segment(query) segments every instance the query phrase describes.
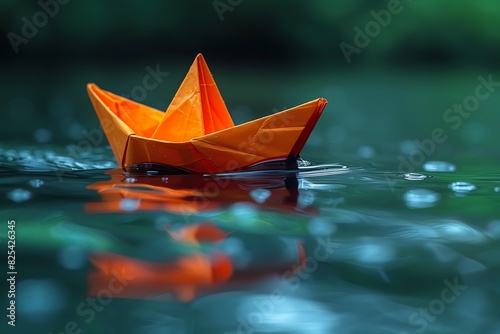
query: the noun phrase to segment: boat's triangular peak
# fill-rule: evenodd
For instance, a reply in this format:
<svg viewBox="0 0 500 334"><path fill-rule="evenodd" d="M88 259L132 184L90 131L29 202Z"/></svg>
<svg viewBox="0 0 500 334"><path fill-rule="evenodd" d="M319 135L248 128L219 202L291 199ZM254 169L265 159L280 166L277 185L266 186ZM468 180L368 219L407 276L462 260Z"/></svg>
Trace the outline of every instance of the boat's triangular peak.
<svg viewBox="0 0 500 334"><path fill-rule="evenodd" d="M205 60L201 54L198 54L181 85L152 136L152 138L166 141L179 142L185 141L230 127L235 126L233 122Z"/></svg>

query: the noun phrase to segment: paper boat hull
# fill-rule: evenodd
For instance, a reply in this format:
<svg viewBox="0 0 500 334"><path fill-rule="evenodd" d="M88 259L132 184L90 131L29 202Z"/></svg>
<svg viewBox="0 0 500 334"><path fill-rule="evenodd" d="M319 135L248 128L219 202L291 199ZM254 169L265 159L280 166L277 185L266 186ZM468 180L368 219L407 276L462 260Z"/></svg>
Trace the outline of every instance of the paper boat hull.
<svg viewBox="0 0 500 334"><path fill-rule="evenodd" d="M147 163L164 165L183 171L199 173L217 173L243 170L257 164L268 161L295 161L313 129L326 105L327 101L323 97L284 111L222 130L194 138L184 142L174 142L155 139L139 135L132 129L124 124L116 112L112 111L113 103L119 104L125 102L131 108L142 108L141 112L147 111L152 117L159 117L160 111L139 104L123 98L119 98L115 95L101 90L96 85L89 85L88 90L92 102L118 163L124 168ZM110 96L114 100L103 101Z"/></svg>
<svg viewBox="0 0 500 334"><path fill-rule="evenodd" d="M124 167L140 163L153 163L164 164L187 171L216 173L242 170L256 164L268 161L285 160L295 161L304 145L319 117L325 105L325 100L316 100L294 108L247 123L214 133L193 139L188 142L179 143L158 141L130 134L123 162Z"/></svg>

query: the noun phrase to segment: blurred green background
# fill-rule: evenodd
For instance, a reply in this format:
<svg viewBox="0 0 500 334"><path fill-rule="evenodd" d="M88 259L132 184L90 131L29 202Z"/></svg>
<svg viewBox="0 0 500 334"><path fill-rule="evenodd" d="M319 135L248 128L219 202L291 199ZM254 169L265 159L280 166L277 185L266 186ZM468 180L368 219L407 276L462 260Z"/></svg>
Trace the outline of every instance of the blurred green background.
<svg viewBox="0 0 500 334"><path fill-rule="evenodd" d="M0 90L0 163L4 168L1 190L6 194L4 215L19 220L19 329L61 331L68 320L84 321L74 310L86 297L87 252L105 249L112 243L128 245L130 253L157 255L161 246L164 223L185 223L185 217L171 213L128 212L116 215L84 214L83 203L98 199L97 193L84 187L109 177L103 171L113 167L110 149L92 147L88 154L77 150L100 125L86 92L86 84L93 81L106 90L130 97L165 111L197 53L203 53L236 124L323 96L330 101L301 155L309 161L347 164L349 173L301 176L298 205L318 207L320 222L332 222L334 238L342 244L337 257L321 265L314 278L304 284L307 292L292 294L278 320L300 333L306 327L319 330L334 320L353 332L380 333L417 330L406 318L439 296L444 278L465 277L470 288L427 332L498 333L498 242L500 238L498 212L500 141L500 85L479 90L485 97L469 115L446 122L449 108L473 100L483 77L500 83L500 1L491 0L363 0L264 1L260 0L150 1L1 0ZM83 330L87 332L141 332L155 324L166 333L171 327L161 321L177 316L197 333L221 320L236 329L237 306L245 305L245 300L215 296L189 305L117 300L94 322ZM234 221L235 230L255 219L249 240L265 252L273 253L273 239L288 236L288 223L307 237L310 218L289 214L266 216L263 204L246 215L233 208L193 217L191 221ZM433 178L421 182L401 177L401 159L412 160L416 171L422 172L423 161L440 160L454 164L448 174L423 169ZM147 90L141 85L152 68L166 73L155 89ZM437 127L448 137L424 155L419 144L428 143ZM451 187L457 181L471 182L473 193ZM328 307L329 313L318 311L317 305ZM354 51L347 58L341 47ZM71 253L74 246L81 246L80 252ZM311 304L294 303L301 298Z"/></svg>
<svg viewBox="0 0 500 334"><path fill-rule="evenodd" d="M95 82L106 90L129 96L147 74L146 66L170 73L154 90L148 91L140 102L165 110L196 54L200 52L204 54L230 111L238 123L323 96L329 100L329 104L308 144L312 158L325 160L324 149L333 154L347 154L367 145L377 152L409 153L415 140L427 139L436 127L443 127L450 138L436 151L447 155L455 150L486 154L497 153L500 93L494 92L456 131L443 121L445 111L475 92L478 76L500 78L500 2L492 0L461 1L447 0L392 1L328 0L267 2L262 0L160 1L137 2L129 1L25 1L3 0L0 5L2 16L0 27L4 42L1 51L2 88L0 98L4 119L0 125L1 141L6 143L74 145L84 138L83 131L98 128L99 124L85 91L85 83ZM357 28L365 32L367 27L373 29L368 44L351 54L349 63L340 46L344 42L356 48ZM397 9L381 26L374 18L392 6ZM27 30L26 21L39 24L33 37L21 39ZM38 14L44 7L54 15Z"/></svg>

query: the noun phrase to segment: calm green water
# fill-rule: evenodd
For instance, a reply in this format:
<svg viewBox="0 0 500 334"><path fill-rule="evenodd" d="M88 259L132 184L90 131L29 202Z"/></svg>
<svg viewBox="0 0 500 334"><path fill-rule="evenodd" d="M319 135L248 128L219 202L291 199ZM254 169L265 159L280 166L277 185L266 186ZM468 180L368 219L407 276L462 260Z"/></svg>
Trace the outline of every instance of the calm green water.
<svg viewBox="0 0 500 334"><path fill-rule="evenodd" d="M243 173L227 176L143 176L125 175L115 166L110 148L95 148L91 155L76 161L62 147L2 147L0 151L3 218L16 220L17 313L15 333L56 333L81 329L81 333L478 333L499 333L500 225L500 186L499 159L462 157L452 161L430 162L408 175L373 162L391 160L389 156L374 155L374 150L365 146L357 155L341 156L336 164L314 164L294 172ZM194 299L181 303L168 284L141 298L115 298L104 293L92 305L88 299L88 274L93 269L88 257L100 252L117 254L157 264L172 262L183 256L211 253L215 249L230 256L238 279L198 291ZM211 222L231 235L221 242L193 245L176 242L166 232L201 222ZM87 187L101 184L101 191L134 185L117 200L103 197ZM307 266L295 274L286 271L297 263L299 241L307 257ZM147 190L148 183L167 190L162 192ZM6 228L4 224L2 247L6 247ZM124 288L142 286L132 281ZM184 191L198 189L198 196Z"/></svg>
<svg viewBox="0 0 500 334"><path fill-rule="evenodd" d="M293 85L285 72L262 82L265 73L237 73L218 69L217 79L227 104L237 123L279 110L311 99L324 95L330 103L304 149L302 157L313 164L288 172L244 173L218 176L126 175L118 168L106 141L94 136L95 146L80 131L101 131L84 91L84 84L92 80L117 93L130 91L134 85L106 83L107 71L77 72L68 88L56 87L40 101L12 93L4 98L10 122L1 129L10 138L0 145L0 206L2 219L16 221L16 328L8 327L9 332L18 333L486 333L500 334L500 157L498 132L500 93L494 92L467 118L444 119L445 111L475 92L479 75L488 76L488 72L375 74L326 72L322 69L295 72ZM89 277L97 271L96 256L141 264L122 276L121 286L109 288L110 277L98 284ZM204 262L179 270L179 260L208 259L228 259L233 273L228 279L217 266L218 285L193 280L208 273ZM146 102L163 109L185 72L178 70L168 81L169 87L150 92ZM225 237L199 244L177 238L194 226L209 226ZM7 251L8 228L6 223L0 232L2 252ZM116 263L107 268L107 273L126 268ZM433 132L442 129L437 139L447 138L437 143ZM17 133L26 144L14 143ZM10 89L21 92L24 88L14 85ZM142 72L133 77L140 83Z"/></svg>

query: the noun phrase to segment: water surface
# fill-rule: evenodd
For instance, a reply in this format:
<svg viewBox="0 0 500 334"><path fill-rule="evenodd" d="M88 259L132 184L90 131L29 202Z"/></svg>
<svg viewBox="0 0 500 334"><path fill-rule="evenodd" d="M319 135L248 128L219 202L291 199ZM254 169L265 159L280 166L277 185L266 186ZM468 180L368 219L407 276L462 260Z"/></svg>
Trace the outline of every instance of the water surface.
<svg viewBox="0 0 500 334"><path fill-rule="evenodd" d="M478 155L442 159L438 155L409 171L398 169L397 153L377 153L374 148L364 145L350 154L338 155L335 162L317 159L295 171L192 176L178 175L128 175L117 167L109 147L94 148L89 155L73 159L67 146L11 146L0 147L2 206L2 217L16 220L17 262L17 329L21 332L60 333L68 326L89 333L454 333L498 333L500 261L500 184L499 159ZM143 267L131 273L116 290L102 284L96 288L89 275L96 272L96 256L149 265L159 284L145 278ZM217 264L220 281L207 284L175 284L168 280L178 274L180 269L171 265L182 259L192 260L200 256ZM185 229L194 226L209 226L222 233L222 237L197 243L182 238ZM214 262L215 253L229 259L233 273L231 278L223 277L222 262ZM311 156L322 156L313 146L308 149ZM124 268L110 265L110 270Z"/></svg>

